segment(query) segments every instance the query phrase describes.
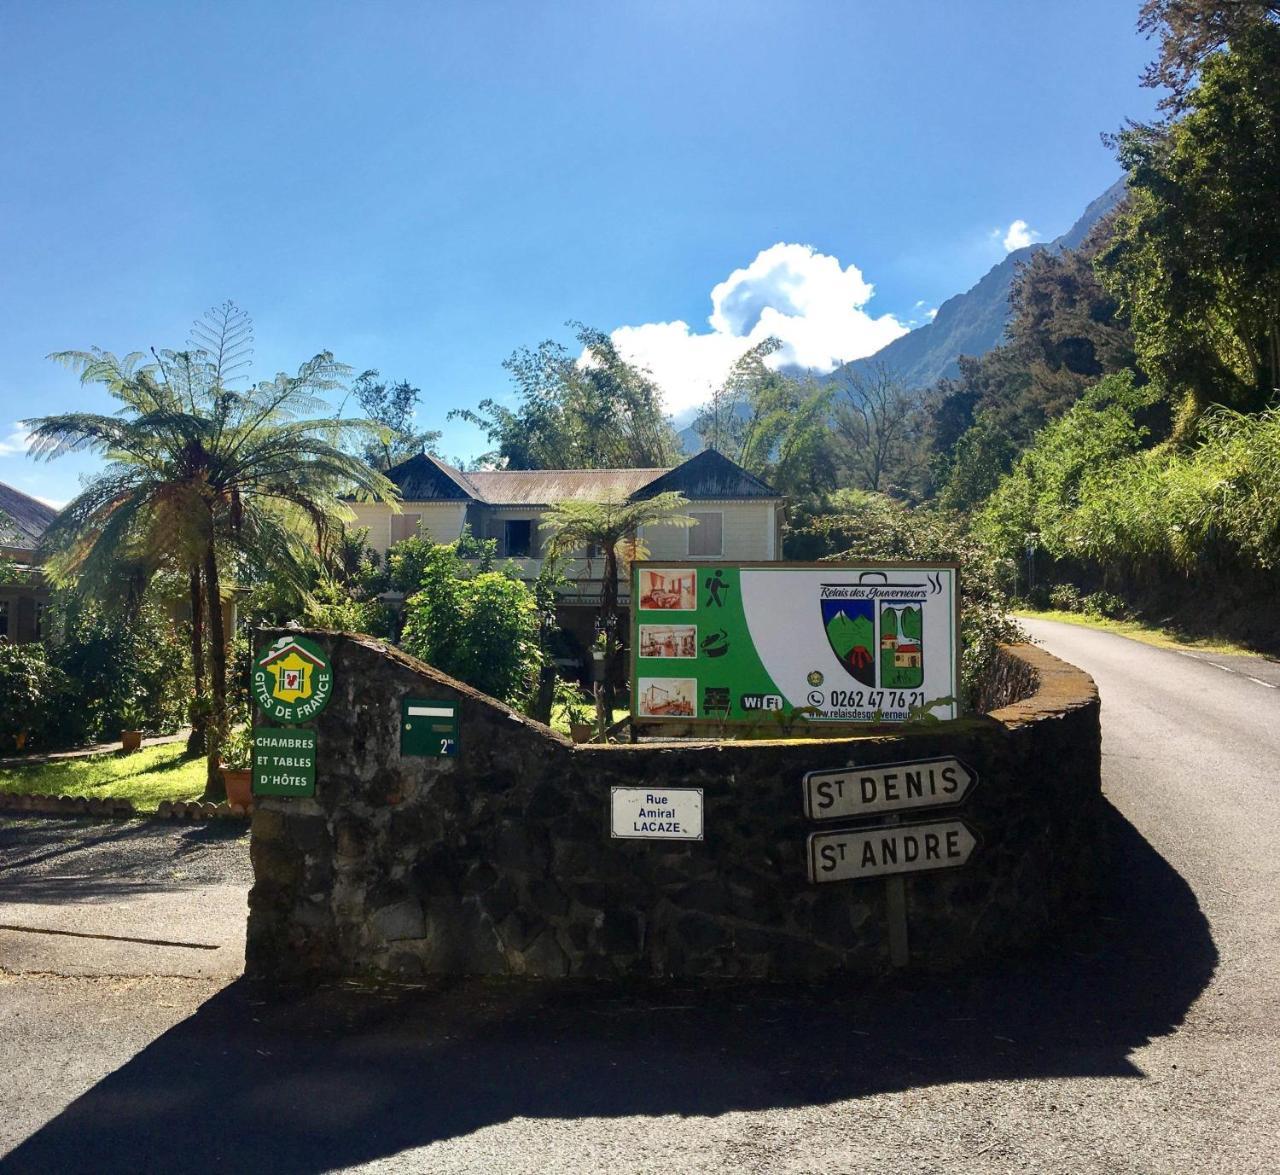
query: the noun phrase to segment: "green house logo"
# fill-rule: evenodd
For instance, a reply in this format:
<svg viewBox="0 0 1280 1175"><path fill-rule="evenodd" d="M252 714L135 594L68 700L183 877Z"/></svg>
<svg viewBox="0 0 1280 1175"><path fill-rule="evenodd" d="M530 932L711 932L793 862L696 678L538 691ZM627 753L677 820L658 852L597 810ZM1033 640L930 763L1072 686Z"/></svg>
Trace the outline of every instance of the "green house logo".
<svg viewBox="0 0 1280 1175"><path fill-rule="evenodd" d="M313 718L323 710L331 698L333 682L331 667L322 649L312 641L302 637L284 636L259 654L254 663L252 687L255 702L269 719L286 723L301 723Z"/></svg>

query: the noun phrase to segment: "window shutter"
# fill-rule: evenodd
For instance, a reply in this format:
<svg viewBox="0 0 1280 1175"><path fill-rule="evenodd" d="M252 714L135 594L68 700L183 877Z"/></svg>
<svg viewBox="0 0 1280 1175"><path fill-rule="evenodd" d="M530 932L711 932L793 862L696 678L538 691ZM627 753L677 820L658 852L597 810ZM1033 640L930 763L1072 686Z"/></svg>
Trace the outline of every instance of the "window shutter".
<svg viewBox="0 0 1280 1175"><path fill-rule="evenodd" d="M720 557L723 553L723 514L719 512L691 512L691 516L698 524L688 530L689 539L688 550L689 555L695 557Z"/></svg>
<svg viewBox="0 0 1280 1175"><path fill-rule="evenodd" d="M409 514L404 513L392 516L391 525L391 540L393 544L417 536L422 518L422 514Z"/></svg>

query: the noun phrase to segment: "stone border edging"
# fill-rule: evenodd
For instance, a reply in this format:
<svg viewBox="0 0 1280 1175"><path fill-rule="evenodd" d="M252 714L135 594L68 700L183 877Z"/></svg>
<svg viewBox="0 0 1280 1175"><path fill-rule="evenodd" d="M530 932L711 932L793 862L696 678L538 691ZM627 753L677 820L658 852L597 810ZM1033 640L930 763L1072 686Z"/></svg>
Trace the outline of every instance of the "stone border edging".
<svg viewBox="0 0 1280 1175"><path fill-rule="evenodd" d="M164 821L226 819L248 821L253 810L227 804L195 801L162 801L156 811L139 813L130 800L122 798L57 796L39 793L17 793L0 791L0 812L19 813L32 816L72 816L105 819L135 819Z"/></svg>

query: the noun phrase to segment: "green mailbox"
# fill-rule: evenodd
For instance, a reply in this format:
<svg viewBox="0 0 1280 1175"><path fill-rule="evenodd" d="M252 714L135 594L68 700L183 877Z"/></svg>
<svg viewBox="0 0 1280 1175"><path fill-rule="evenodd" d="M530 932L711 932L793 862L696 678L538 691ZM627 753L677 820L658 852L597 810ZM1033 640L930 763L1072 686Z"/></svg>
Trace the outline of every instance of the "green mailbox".
<svg viewBox="0 0 1280 1175"><path fill-rule="evenodd" d="M402 756L440 757L457 755L458 751L458 705L455 701L415 698L405 698L402 702L402 718L400 752Z"/></svg>

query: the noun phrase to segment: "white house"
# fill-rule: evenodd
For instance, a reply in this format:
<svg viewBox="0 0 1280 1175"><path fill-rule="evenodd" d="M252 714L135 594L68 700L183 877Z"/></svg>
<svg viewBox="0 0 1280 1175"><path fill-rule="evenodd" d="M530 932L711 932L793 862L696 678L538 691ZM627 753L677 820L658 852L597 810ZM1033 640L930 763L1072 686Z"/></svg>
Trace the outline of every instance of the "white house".
<svg viewBox="0 0 1280 1175"><path fill-rule="evenodd" d="M774 489L715 450L706 450L671 468L461 472L428 455L417 455L386 472L401 493L399 514L386 503L350 502L357 527L367 529L369 544L382 554L397 541L420 534L439 542L453 542L467 525L476 537L496 539L498 557L515 560L530 581L539 574L544 538L539 525L542 514L554 503L569 500L597 501L617 497L639 500L666 491L680 491L689 502L687 511L698 524L688 529L658 526L644 527L640 535L652 559L773 561L781 558L782 496ZM598 552L585 552L563 569L571 586L560 598L566 609L599 605L602 562ZM619 585L621 605L629 604L630 586L624 572Z"/></svg>

